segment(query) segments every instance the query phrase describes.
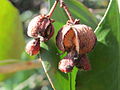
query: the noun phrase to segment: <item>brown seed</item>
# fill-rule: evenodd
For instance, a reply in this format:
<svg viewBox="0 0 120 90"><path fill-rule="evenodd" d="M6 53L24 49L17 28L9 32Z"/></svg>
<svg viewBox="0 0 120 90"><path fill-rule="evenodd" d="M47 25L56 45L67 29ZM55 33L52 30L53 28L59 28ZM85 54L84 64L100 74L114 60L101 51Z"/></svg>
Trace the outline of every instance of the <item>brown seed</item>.
<svg viewBox="0 0 120 90"><path fill-rule="evenodd" d="M38 39L34 39L36 40L32 40L28 42L25 49L28 54L32 56L33 55L37 55L39 53L40 47L40 40Z"/></svg>
<svg viewBox="0 0 120 90"><path fill-rule="evenodd" d="M75 46L73 42L75 37L75 34L73 30L71 28L65 35L64 37L63 44L66 50L68 51L72 50L70 49L75 47Z"/></svg>

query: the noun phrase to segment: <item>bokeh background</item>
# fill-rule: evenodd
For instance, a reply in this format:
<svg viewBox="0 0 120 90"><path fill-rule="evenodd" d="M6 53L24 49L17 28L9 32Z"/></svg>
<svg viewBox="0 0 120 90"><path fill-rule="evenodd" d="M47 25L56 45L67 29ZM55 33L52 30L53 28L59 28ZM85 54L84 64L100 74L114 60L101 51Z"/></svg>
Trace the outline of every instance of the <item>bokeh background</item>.
<svg viewBox="0 0 120 90"><path fill-rule="evenodd" d="M0 86L0 90L53 90L44 72L43 68L37 68L30 70L26 70L13 73L14 74L8 74L2 81L1 79ZM9 0L10 4L11 2L13 6L18 9L20 18L20 22L22 22L22 27L24 28L20 30L23 30L24 39L26 43L32 38L30 38L28 37L26 31L27 33L27 28L28 24L32 18L36 16L36 15L43 14L47 14L50 9L50 4L51 6L50 0ZM78 0L81 2L92 12L99 22L104 14L105 11L109 2L109 0ZM20 59L23 61L26 61L33 60L37 59L37 56L32 56L32 57L28 55L23 51L24 52L20 55ZM3 24L0 24L0 28L2 25ZM2 52L1 49L0 52ZM1 8L1 4L0 6Z"/></svg>

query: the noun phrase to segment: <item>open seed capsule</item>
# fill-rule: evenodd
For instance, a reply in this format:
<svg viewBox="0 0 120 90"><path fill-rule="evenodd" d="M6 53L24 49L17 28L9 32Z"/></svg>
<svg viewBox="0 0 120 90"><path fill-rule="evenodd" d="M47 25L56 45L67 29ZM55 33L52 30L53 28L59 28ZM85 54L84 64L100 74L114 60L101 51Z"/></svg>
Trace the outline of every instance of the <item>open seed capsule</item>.
<svg viewBox="0 0 120 90"><path fill-rule="evenodd" d="M27 32L28 36L35 38L40 38L40 41L45 41L49 40L52 36L54 32L54 28L52 24L53 22L53 20L52 20L48 17L44 15L41 15L37 16L31 20L31 21L28 26L28 31Z"/></svg>
<svg viewBox="0 0 120 90"><path fill-rule="evenodd" d="M56 39L56 43L59 49L64 52L66 51L68 52L72 50L76 50L78 53L79 54L83 54L87 53L91 51L95 45L96 41L96 37L92 29L92 28L82 24L67 24L63 26L58 33Z"/></svg>

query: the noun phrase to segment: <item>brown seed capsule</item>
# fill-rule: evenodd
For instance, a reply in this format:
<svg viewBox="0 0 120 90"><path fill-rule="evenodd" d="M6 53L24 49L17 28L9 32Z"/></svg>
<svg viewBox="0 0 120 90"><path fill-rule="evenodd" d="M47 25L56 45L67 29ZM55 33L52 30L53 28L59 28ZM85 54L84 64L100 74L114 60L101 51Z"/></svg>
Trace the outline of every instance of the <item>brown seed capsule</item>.
<svg viewBox="0 0 120 90"><path fill-rule="evenodd" d="M66 24L66 25L62 27L58 33L57 37L56 38L56 43L59 49L64 52L65 51L70 52L68 51L75 50L79 53L77 54L84 54L90 52L93 48L96 42L96 37L92 29L92 28L89 27L85 25L79 24L72 24L74 25L70 24Z"/></svg>
<svg viewBox="0 0 120 90"><path fill-rule="evenodd" d="M31 20L30 24L29 22L28 31L27 32L28 36L36 38L40 38L40 41L45 41L49 40L52 36L54 32L54 28L52 24L53 22L53 20L52 20L48 17L44 15L41 15L37 16Z"/></svg>
<svg viewBox="0 0 120 90"><path fill-rule="evenodd" d="M91 66L89 62L89 59L88 59L86 54L84 54L80 55L80 56L77 61L76 59L74 62L75 65L78 69L87 71L91 69Z"/></svg>
<svg viewBox="0 0 120 90"><path fill-rule="evenodd" d="M74 66L74 60L76 57L76 52L74 51L72 51L68 53L67 56L63 57L65 58L63 59L59 62L59 69L63 72L68 73L66 72L71 72Z"/></svg>
<svg viewBox="0 0 120 90"><path fill-rule="evenodd" d="M74 66L74 63L72 59L62 59L59 63L59 68L61 71L66 73L71 72Z"/></svg>
<svg viewBox="0 0 120 90"><path fill-rule="evenodd" d="M39 53L40 47L40 40L38 39L34 39L36 40L30 40L32 41L28 42L25 49L28 54L31 55L37 55Z"/></svg>

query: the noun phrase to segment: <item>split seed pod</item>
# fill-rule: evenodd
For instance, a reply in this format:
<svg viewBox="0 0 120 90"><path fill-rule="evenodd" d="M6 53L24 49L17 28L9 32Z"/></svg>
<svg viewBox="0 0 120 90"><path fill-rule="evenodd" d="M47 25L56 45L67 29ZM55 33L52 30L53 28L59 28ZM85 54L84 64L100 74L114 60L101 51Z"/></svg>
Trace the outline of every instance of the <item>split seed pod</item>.
<svg viewBox="0 0 120 90"><path fill-rule="evenodd" d="M31 21L28 26L28 31L27 32L28 36L35 38L40 38L40 41L45 41L49 40L52 36L54 32L54 28L52 24L53 22L53 20L52 20L48 17L44 15L41 15L37 16L31 20Z"/></svg>
<svg viewBox="0 0 120 90"><path fill-rule="evenodd" d="M32 56L33 55L37 55L39 53L40 49L40 40L39 39L36 39L29 41L27 44L25 49L28 54Z"/></svg>
<svg viewBox="0 0 120 90"><path fill-rule="evenodd" d="M78 53L79 54L84 54L90 52L93 48L96 42L96 37L92 29L92 28L82 24L67 24L63 26L58 33L58 34L56 38L56 43L59 49L64 52L66 51L68 52L72 50L76 50Z"/></svg>

